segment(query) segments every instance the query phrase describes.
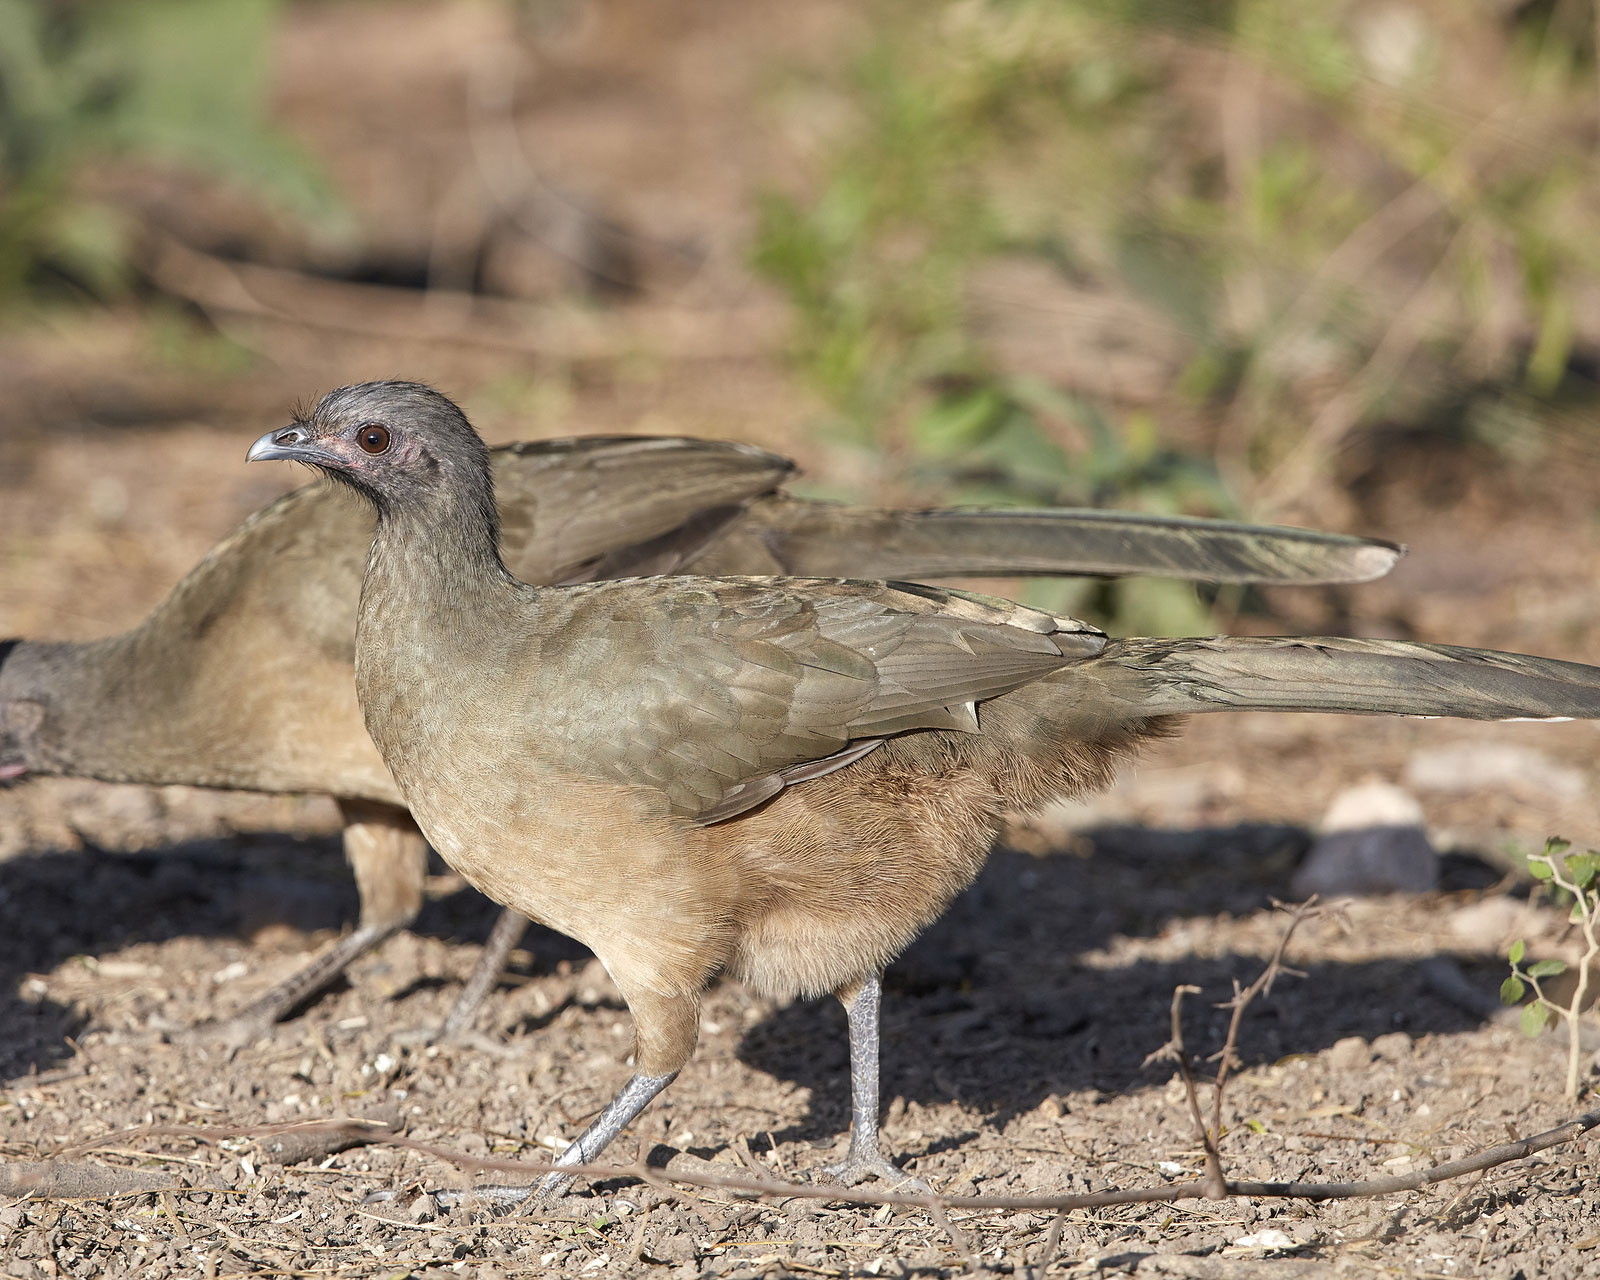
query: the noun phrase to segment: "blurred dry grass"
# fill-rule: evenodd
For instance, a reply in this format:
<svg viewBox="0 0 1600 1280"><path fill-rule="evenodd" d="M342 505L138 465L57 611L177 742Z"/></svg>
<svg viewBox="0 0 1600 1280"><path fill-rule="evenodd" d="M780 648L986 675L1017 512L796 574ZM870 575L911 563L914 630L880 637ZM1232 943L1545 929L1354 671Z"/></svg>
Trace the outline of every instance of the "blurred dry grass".
<svg viewBox="0 0 1600 1280"><path fill-rule="evenodd" d="M1593 175L1600 125L1592 6L1399 0L1288 7L1265 0L958 0L791 4L696 0L640 6L615 0L250 4L224 14L195 0L7 0L0 49L0 277L8 312L0 359L13 393L0 413L0 465L26 475L41 428L275 415L292 396L367 376L422 376L461 396L497 438L586 430L673 430L754 439L799 455L818 490L905 499L1104 503L1352 526L1371 521L1374 459L1463 457L1525 475L1592 465L1600 330L1600 201ZM1054 595L1144 629L1189 630L1207 619L1187 588Z"/></svg>
<svg viewBox="0 0 1600 1280"><path fill-rule="evenodd" d="M803 349L816 376L844 409L879 435L898 417L913 448L933 414L980 382L989 391L1022 374L1082 393L1119 424L1122 449L1134 453L1140 414L1211 459L1239 501L1258 514L1299 509L1358 430L1415 426L1535 450L1550 410L1591 400L1599 322L1594 31L1585 5L1330 4L966 3L877 9L878 30L841 90L850 109L794 195L769 202L761 260L800 306ZM1009 407L969 415L963 447L1019 433ZM1020 409L1057 442L1046 417L1024 403Z"/></svg>

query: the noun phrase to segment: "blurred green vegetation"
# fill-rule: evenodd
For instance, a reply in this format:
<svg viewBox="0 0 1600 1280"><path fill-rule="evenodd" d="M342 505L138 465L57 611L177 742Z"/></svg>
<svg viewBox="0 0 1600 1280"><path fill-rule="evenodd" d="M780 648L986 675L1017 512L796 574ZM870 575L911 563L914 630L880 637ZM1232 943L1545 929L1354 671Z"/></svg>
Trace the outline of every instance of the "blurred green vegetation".
<svg viewBox="0 0 1600 1280"><path fill-rule="evenodd" d="M1196 3L1173 0L888 0L870 7L873 34L865 54L842 69L796 70L778 94L832 102L809 171L763 200L754 264L793 301L796 361L836 411L835 430L974 501L1127 503L1158 510L1257 516L1290 508L1353 439L1376 424L1452 432L1520 452L1537 451L1538 406L1565 393L1588 395L1571 371L1600 348L1600 202L1594 178L1599 112L1591 5L1554 0L1529 5ZM1036 260L1084 298L1125 297L1182 337L1178 374L1141 404L1017 374L975 321L969 294L976 271L1000 255Z"/></svg>
<svg viewBox="0 0 1600 1280"><path fill-rule="evenodd" d="M1600 104L1593 4L1582 0L1463 5L1451 0L1334 0L1318 6L1253 0L872 0L853 11L855 55L782 70L771 99L788 116L774 169L787 177L760 198L752 262L793 304L795 364L829 403L835 435L881 460L880 475L955 502L1125 505L1160 512L1316 521L1328 471L1370 432L1398 429L1476 441L1526 464L1562 419L1583 418L1600 364ZM311 223L331 223L335 204L316 171L267 118L264 92L282 0L0 0L0 306L59 290L110 298L136 278L139 225L91 180L106 164L205 171ZM1124 584L1082 589L1144 631L1194 631L1207 623L1191 588ZM183 322L152 319L155 357L217 371L237 367L243 353L221 341L184 355Z"/></svg>
<svg viewBox="0 0 1600 1280"><path fill-rule="evenodd" d="M128 284L135 231L122 211L84 191L80 179L86 164L123 157L198 168L251 188L295 214L327 221L335 209L328 189L310 164L265 118L265 76L280 0L0 0L0 305L40 288L63 284L106 298Z"/></svg>

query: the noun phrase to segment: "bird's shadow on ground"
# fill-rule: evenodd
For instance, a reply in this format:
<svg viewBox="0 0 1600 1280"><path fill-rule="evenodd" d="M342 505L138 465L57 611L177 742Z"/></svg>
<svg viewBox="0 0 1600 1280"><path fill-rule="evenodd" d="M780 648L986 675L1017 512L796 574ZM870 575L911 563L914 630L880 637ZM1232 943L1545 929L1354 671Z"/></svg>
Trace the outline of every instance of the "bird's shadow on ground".
<svg viewBox="0 0 1600 1280"><path fill-rule="evenodd" d="M1180 984L1198 985L1203 993L1186 1004L1185 1033L1191 1056L1204 1058L1222 1047L1228 1014L1214 1006L1259 974L1264 964L1258 956L1229 955L1167 963L1142 962L1107 970L1086 970L1045 997L1011 986L980 995L911 996L886 990L882 1052L882 1088L885 1105L897 1098L928 1105L953 1101L982 1114L985 1128L998 1128L1052 1096L1094 1091L1120 1093L1163 1083L1173 1075L1170 1063L1144 1064L1169 1038L1171 992ZM1350 1035L1370 1039L1394 1030L1415 1034L1469 1030L1481 1021L1431 991L1422 962L1410 959L1308 965L1250 1008L1240 1035L1240 1053L1247 1065L1317 1052ZM811 1106L803 1121L773 1134L778 1141L823 1141L847 1131L849 1124L848 1046L843 1012L823 1003L796 1003L750 1031L739 1048L744 1062L811 1090Z"/></svg>
<svg viewBox="0 0 1600 1280"><path fill-rule="evenodd" d="M199 840L133 852L107 852L91 847L24 854L0 862L0 1028L0 1080L51 1069L74 1054L70 1044L90 1023L83 1013L57 1001L28 978L49 973L73 956L103 957L130 946L189 937L249 939L268 926L286 926L295 937L348 928L358 916L359 900L337 836L304 838L277 833ZM415 927L422 934L481 945L498 910L478 893L467 891L427 902ZM540 968L587 955L580 945L551 933L538 938ZM307 942L303 957L308 962L322 944Z"/></svg>
<svg viewBox="0 0 1600 1280"><path fill-rule="evenodd" d="M1173 1069L1143 1062L1169 1039L1171 994L1180 983L1200 986L1203 994L1186 1003L1187 1047L1203 1056L1221 1048L1229 1014L1216 1005L1261 974L1262 955L1184 955L1169 962L1086 963L1084 957L1117 936L1154 937L1186 918L1252 913L1290 896L1289 880L1308 843L1304 831L1290 827L1251 825L1178 831L1115 827L1091 834L1092 855L1038 858L1005 850L996 854L979 880L887 973L883 1006L882 1097L929 1104L954 1101L984 1114L986 1126L1000 1125L1051 1096L1090 1090L1120 1092L1167 1081ZM1424 960L1389 958L1357 963L1325 962L1304 965L1249 1009L1238 1046L1247 1064L1321 1050L1346 1037L1461 1031L1481 1021L1434 990ZM826 1140L849 1126L848 1040L843 1010L828 1000L791 1003L746 1031L737 1053L746 1064L811 1090L811 1111L802 1122L774 1135L779 1140ZM1445 869L1449 887L1487 887L1499 874L1478 860L1455 857Z"/></svg>
<svg viewBox="0 0 1600 1280"><path fill-rule="evenodd" d="M1250 978L1259 961L1234 958L1094 970L1077 959L1116 935L1151 936L1184 917L1221 911L1249 912L1282 895L1308 839L1298 827L1250 825L1178 831L1113 827L1089 834L1090 855L1033 856L1001 850L978 881L890 972L885 1007L885 1095L921 1099L956 1098L982 1109L1032 1105L1053 1091L1123 1087L1141 1078L1137 1062L1163 1039L1166 1000L1177 981L1199 982L1224 995L1231 977ZM0 934L0 1078L49 1069L68 1059L87 1018L26 981L78 955L103 956L128 946L184 938L248 938L272 923L307 932L346 927L358 914L354 886L335 837L305 838L266 833L196 841L134 853L83 850L29 853L0 862L0 903L9 924ZM1252 1046L1257 1055L1314 1049L1345 1034L1372 1036L1395 1028L1396 1010L1410 1010L1417 1030L1466 1025L1462 1015L1422 993L1415 973L1398 963L1321 970L1316 982L1300 983L1324 1014L1313 1031L1269 1035L1274 1019L1302 1026L1307 1019L1263 1009ZM791 1004L749 1030L738 1051L749 1065L814 1089L820 1116L803 1126L806 1137L831 1132L844 1114L846 1055L843 1014L830 1002ZM470 891L428 902L415 928L453 942L482 943L496 915L491 903ZM527 940L537 974L587 955L569 939L538 929Z"/></svg>

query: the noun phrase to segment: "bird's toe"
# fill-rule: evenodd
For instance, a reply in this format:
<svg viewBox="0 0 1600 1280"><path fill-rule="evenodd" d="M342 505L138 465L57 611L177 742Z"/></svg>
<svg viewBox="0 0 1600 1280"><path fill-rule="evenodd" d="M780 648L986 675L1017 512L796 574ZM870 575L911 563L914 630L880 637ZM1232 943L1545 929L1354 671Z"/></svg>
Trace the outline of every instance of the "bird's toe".
<svg viewBox="0 0 1600 1280"><path fill-rule="evenodd" d="M846 1187L852 1187L870 1179L880 1180L896 1191L932 1194L932 1188L926 1183L901 1169L879 1151L864 1152L852 1150L843 1161L823 1167L823 1173Z"/></svg>

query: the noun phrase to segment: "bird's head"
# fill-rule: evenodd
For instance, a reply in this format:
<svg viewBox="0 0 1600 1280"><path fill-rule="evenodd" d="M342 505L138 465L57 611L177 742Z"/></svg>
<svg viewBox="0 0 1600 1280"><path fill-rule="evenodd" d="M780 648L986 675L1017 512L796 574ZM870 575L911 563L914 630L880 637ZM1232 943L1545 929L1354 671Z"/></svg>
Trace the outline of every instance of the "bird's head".
<svg viewBox="0 0 1600 1280"><path fill-rule="evenodd" d="M45 707L36 697L22 696L22 690L8 688L6 666L20 643L14 640L0 641L0 785L18 780L36 768L36 742L45 717Z"/></svg>
<svg viewBox="0 0 1600 1280"><path fill-rule="evenodd" d="M440 496L489 495L489 515L493 515L488 452L460 409L445 396L420 383L389 381L352 385L328 393L311 410L297 412L292 424L261 436L249 449L246 461L291 460L314 466L366 495L383 512L415 510L433 505Z"/></svg>

